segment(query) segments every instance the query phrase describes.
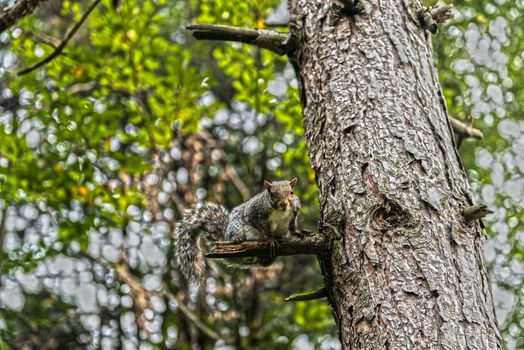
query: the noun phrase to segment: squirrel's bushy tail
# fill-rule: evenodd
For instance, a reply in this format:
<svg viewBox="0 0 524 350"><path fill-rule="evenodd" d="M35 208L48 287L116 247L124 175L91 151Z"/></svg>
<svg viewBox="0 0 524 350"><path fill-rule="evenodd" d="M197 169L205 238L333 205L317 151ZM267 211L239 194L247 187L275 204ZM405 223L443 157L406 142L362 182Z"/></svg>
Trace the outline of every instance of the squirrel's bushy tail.
<svg viewBox="0 0 524 350"><path fill-rule="evenodd" d="M174 231L175 244L174 245L174 256L177 267L182 273L188 281L192 281L197 283L201 283L203 279L205 271L205 263L203 253L198 245L198 238L201 233L203 238L211 242L224 240L229 214L226 208L220 205L208 202L198 204L186 212L181 220L177 222Z"/></svg>

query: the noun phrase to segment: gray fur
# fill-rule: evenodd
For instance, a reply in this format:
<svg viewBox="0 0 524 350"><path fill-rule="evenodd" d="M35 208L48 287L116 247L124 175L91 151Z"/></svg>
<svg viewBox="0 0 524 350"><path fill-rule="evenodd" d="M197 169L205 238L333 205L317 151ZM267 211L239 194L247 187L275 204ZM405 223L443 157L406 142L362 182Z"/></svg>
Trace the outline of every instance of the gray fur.
<svg viewBox="0 0 524 350"><path fill-rule="evenodd" d="M202 234L205 239L212 242L217 241L224 240L224 236L225 228L228 224L228 212L226 208L218 204L207 202L197 204L197 205L185 213L183 219L176 223L174 234L174 254L176 265L188 281L201 282L204 276L205 268L205 264L204 257L197 244L199 234Z"/></svg>

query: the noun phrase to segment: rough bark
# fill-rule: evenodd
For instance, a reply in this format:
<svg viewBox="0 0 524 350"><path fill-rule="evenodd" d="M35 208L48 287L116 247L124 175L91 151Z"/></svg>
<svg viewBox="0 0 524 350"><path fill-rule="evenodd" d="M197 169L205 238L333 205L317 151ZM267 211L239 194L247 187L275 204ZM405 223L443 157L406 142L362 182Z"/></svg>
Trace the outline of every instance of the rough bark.
<svg viewBox="0 0 524 350"><path fill-rule="evenodd" d="M328 294L340 331L343 349L501 349L501 341L497 328L490 286L481 250L482 227L478 221L466 222L461 209L472 205L472 195L454 144L445 104L433 62L429 34L421 27L418 14L422 8L418 0L360 1L364 12L343 17L332 1L310 0L290 0L290 13L301 28L299 48L293 57L300 83L305 127L311 161L316 173L321 205L321 230L325 235L342 238L334 241L333 250L321 258Z"/></svg>
<svg viewBox="0 0 524 350"><path fill-rule="evenodd" d="M11 5L5 6L0 9L0 33L13 25L20 19L30 14L40 5L49 0L17 0Z"/></svg>

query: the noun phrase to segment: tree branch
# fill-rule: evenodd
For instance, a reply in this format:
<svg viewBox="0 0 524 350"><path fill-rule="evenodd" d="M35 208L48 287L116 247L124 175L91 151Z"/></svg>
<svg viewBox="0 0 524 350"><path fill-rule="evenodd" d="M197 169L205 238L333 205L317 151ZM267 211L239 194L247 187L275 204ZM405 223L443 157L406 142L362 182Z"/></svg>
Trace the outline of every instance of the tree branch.
<svg viewBox="0 0 524 350"><path fill-rule="evenodd" d="M227 163L224 168L225 172L225 174L227 177L233 184L239 192L244 202L247 202L250 198L250 192L249 190L238 174L235 168L231 164Z"/></svg>
<svg viewBox="0 0 524 350"><path fill-rule="evenodd" d="M478 139L482 139L483 137L483 133L479 130L474 128L470 125L452 117L449 117L452 127L454 131L455 132L463 137L472 137Z"/></svg>
<svg viewBox="0 0 524 350"><path fill-rule="evenodd" d="M287 301L305 301L323 298L328 296L327 295L327 291L326 287L322 287L322 288L312 291L311 291L300 293L293 294L283 300Z"/></svg>
<svg viewBox="0 0 524 350"><path fill-rule="evenodd" d="M438 23L442 23L449 19L453 18L454 17L452 11L452 6L448 5L443 5L445 6L439 6L430 8L429 11L434 21Z"/></svg>
<svg viewBox="0 0 524 350"><path fill-rule="evenodd" d="M423 9L419 13L420 22L423 27L428 30L434 35L437 31L439 23L442 23L448 19L453 18L452 6L447 5L437 7L431 7Z"/></svg>
<svg viewBox="0 0 524 350"><path fill-rule="evenodd" d="M486 205L482 204L477 204L479 205L475 205L467 207L463 209L462 213L466 221L468 221L468 222L480 219L485 216L491 214L495 213L489 209Z"/></svg>
<svg viewBox="0 0 524 350"><path fill-rule="evenodd" d="M91 13L100 2L102 0L94 0L92 4L89 7L84 13L80 19L66 34L64 38L52 53L48 56L39 62L29 67L22 70L17 73L18 76L24 75L31 72L48 63L61 54L65 47L89 16Z"/></svg>
<svg viewBox="0 0 524 350"><path fill-rule="evenodd" d="M251 197L250 191L246 185L238 174L236 170L228 161L226 153L217 141L213 137L210 133L206 131L199 132L203 138L210 144L215 144L215 148L221 153L221 158L224 162L224 174L227 179L234 185L240 194L242 198L243 202L247 202Z"/></svg>
<svg viewBox="0 0 524 350"><path fill-rule="evenodd" d="M49 0L19 0L10 5L5 6L0 9L0 33L1 33L16 23L20 19L29 15L40 5Z"/></svg>
<svg viewBox="0 0 524 350"><path fill-rule="evenodd" d="M195 24L187 27L187 29L193 31L193 37L198 40L214 40L240 42L250 44L262 48L270 50L280 55L288 54L288 45L289 34L269 30L257 29L250 29L228 26L204 24Z"/></svg>
<svg viewBox="0 0 524 350"><path fill-rule="evenodd" d="M60 40L52 36L42 33L31 33L31 36L37 41L41 43L49 46L56 50L59 46L61 42Z"/></svg>
<svg viewBox="0 0 524 350"><path fill-rule="evenodd" d="M250 257L269 256L269 243L266 241L253 241L255 240L238 243L230 242L215 242L215 246L211 252L205 255L209 258L231 258ZM303 254L313 254L317 255L329 250L331 244L329 240L318 234L314 234L305 238L297 238L295 237L278 241L278 246L276 249L276 256L285 256Z"/></svg>

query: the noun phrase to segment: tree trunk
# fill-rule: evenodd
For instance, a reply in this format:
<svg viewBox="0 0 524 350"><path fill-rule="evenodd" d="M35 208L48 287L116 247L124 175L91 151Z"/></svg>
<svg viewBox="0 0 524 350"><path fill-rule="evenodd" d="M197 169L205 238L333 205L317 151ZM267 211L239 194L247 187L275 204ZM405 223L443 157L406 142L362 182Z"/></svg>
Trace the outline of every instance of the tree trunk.
<svg viewBox="0 0 524 350"><path fill-rule="evenodd" d="M429 34L421 28L417 13L422 8L418 0L356 1L365 7L363 13L347 16L330 1L312 0L290 0L290 12L303 29L294 59L301 86L304 121L311 161L316 173L321 205L321 231L336 238L332 252L321 259L331 302L344 349L501 349L501 342L496 322L490 286L481 250L481 238L484 234L480 221L466 222L461 213L463 208L473 205L471 191L455 147L444 101L433 62Z"/></svg>

